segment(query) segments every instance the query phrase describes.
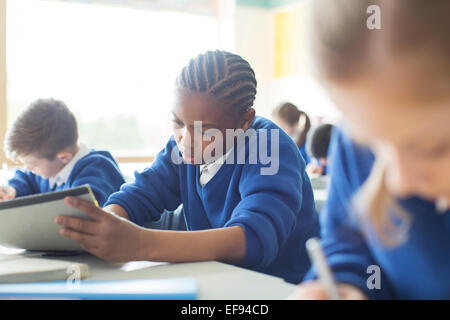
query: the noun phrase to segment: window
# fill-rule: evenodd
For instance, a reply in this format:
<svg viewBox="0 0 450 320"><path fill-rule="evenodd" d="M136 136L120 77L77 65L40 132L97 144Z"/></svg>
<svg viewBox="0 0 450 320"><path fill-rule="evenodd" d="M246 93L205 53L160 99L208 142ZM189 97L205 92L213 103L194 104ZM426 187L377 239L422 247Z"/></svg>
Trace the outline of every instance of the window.
<svg viewBox="0 0 450 320"><path fill-rule="evenodd" d="M62 1L22 0L7 0L6 53L7 85L7 124L10 125L20 112L33 100L44 97L53 97L65 101L78 119L80 139L92 148L111 150L115 156L134 157L155 155L165 144L171 133L169 115L173 100L173 86L176 77L188 60L199 53L219 46L219 27L216 17L161 10L139 10L125 7L88 4Z"/></svg>

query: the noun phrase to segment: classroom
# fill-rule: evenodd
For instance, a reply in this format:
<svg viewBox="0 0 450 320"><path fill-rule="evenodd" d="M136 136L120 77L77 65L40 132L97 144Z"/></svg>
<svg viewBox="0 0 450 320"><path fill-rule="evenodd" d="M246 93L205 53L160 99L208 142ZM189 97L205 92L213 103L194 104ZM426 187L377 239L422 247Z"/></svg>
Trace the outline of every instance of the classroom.
<svg viewBox="0 0 450 320"><path fill-rule="evenodd" d="M201 315L213 317L281 312L275 301L289 300L293 307L303 300L450 300L450 128L449 59L450 5L447 1L401 0L0 0L0 299L172 300L215 300L217 304L177 304L177 315ZM241 305L237 300L255 300L254 304Z"/></svg>

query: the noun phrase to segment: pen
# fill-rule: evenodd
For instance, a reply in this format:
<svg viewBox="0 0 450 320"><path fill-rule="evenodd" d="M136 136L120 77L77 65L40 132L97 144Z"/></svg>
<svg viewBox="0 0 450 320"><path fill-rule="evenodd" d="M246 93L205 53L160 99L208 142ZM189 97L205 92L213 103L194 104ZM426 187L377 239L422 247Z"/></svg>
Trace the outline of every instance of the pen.
<svg viewBox="0 0 450 320"><path fill-rule="evenodd" d="M319 278L319 280L324 287L328 295L331 300L339 300L340 298L335 281L334 281L332 273L326 261L325 256L322 249L318 238L310 238L305 244L311 261L314 266Z"/></svg>

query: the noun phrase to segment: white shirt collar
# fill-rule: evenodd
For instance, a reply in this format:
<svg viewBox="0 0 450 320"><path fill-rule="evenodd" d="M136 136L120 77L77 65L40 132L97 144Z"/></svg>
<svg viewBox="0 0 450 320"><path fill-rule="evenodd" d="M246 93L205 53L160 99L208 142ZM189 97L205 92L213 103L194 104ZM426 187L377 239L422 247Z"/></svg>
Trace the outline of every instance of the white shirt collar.
<svg viewBox="0 0 450 320"><path fill-rule="evenodd" d="M79 144L79 148L78 152L74 155L70 162L65 165L58 173L56 176L49 178L49 185L52 189L55 185L60 186L65 183L66 183L75 165L79 160L85 156L90 153L90 149L85 145L83 144Z"/></svg>
<svg viewBox="0 0 450 320"><path fill-rule="evenodd" d="M203 164L199 166L200 172L199 182L202 187L216 174L222 165L233 151L234 148L230 148L225 154L219 157L215 160L211 162Z"/></svg>

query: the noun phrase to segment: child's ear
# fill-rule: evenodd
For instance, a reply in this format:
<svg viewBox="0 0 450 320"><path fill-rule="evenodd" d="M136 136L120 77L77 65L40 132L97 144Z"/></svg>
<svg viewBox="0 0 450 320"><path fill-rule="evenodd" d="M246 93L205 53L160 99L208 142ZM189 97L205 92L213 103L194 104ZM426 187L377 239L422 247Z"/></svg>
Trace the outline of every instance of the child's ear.
<svg viewBox="0 0 450 320"><path fill-rule="evenodd" d="M254 119L255 115L255 109L251 108L244 114L243 121L242 130L245 131L250 127Z"/></svg>
<svg viewBox="0 0 450 320"><path fill-rule="evenodd" d="M56 158L64 164L64 165L68 163L72 160L73 156L73 154L71 152L67 151L60 151L56 156Z"/></svg>

